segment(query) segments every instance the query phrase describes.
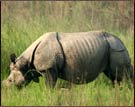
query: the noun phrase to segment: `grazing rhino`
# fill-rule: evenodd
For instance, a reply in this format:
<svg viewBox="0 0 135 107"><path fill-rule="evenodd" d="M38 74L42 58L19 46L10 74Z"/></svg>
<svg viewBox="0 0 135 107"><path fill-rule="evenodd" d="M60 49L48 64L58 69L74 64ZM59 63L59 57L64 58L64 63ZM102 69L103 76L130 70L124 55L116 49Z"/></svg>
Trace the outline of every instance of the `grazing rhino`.
<svg viewBox="0 0 135 107"><path fill-rule="evenodd" d="M94 31L90 31L92 32L69 33L59 33L53 32L47 33L42 36L38 39L29 47L16 59L15 53L11 55L11 62L10 69L11 71L9 77L5 80L3 82L4 85L9 86L12 84L14 84L18 87L26 86L32 80L36 82L39 82L39 76L43 76L46 80L46 84L50 87L54 87L58 78L60 78L76 84L81 84L88 83L92 81L102 72L110 79L111 79L113 83L115 79L119 82L122 81L123 77L127 77L125 78L130 79L133 81L133 67L132 67L128 52L122 41L113 35L106 32Z"/></svg>

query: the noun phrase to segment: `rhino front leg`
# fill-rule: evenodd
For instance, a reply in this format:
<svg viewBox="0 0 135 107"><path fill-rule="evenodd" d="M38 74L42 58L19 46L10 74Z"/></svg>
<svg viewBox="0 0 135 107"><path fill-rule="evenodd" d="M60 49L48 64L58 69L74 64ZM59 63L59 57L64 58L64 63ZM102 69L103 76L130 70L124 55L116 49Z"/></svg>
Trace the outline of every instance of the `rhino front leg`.
<svg viewBox="0 0 135 107"><path fill-rule="evenodd" d="M55 70L51 68L49 69L44 73L43 72L44 79L45 77L45 82L46 86L50 88L54 88L56 84L58 76L56 70Z"/></svg>

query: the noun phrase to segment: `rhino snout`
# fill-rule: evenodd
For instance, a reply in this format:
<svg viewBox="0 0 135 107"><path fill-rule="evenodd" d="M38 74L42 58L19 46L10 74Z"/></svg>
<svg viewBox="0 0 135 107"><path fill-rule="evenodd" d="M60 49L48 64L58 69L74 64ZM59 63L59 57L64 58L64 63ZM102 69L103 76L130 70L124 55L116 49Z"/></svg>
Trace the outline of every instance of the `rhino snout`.
<svg viewBox="0 0 135 107"><path fill-rule="evenodd" d="M14 81L10 80L12 79L7 79L2 81L2 86L7 87L7 88L11 86L12 85L14 85L18 87L18 88L22 87L25 81L24 80Z"/></svg>
<svg viewBox="0 0 135 107"><path fill-rule="evenodd" d="M25 81L25 79L23 75L19 72L14 72L16 73L12 72L11 73L7 79L2 81L2 85L7 87L11 87L9 86L14 85L18 87L19 85L19 87L23 85Z"/></svg>
<svg viewBox="0 0 135 107"><path fill-rule="evenodd" d="M12 83L11 80L6 79L8 80L3 80L2 83L2 85L6 87L10 87Z"/></svg>

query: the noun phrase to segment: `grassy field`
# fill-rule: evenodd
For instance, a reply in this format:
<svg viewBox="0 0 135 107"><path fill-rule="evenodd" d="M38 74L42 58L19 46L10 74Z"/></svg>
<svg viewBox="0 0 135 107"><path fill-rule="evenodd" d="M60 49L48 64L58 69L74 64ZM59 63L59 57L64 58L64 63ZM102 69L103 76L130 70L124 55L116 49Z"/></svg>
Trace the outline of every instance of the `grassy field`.
<svg viewBox="0 0 135 107"><path fill-rule="evenodd" d="M133 102L134 97L134 93L133 95L134 90L133 89L129 89L126 84L123 83L120 87L116 84L115 87L112 86L110 82L111 81L105 82L102 79L102 74L99 78L92 82L88 84L84 85L73 85L72 84L71 89L63 88L59 88L60 80L58 81L57 86L54 90L47 89L42 78L39 80L41 80L39 84L33 83L32 83L27 87L19 91L14 87L9 88L11 89L5 89L3 86L1 92L2 93L1 98L2 96L1 102L3 106L5 105L16 106L14 105L27 106L34 106L32 105L39 106L43 106L47 105L52 106L57 106L62 105L71 106L75 105L80 106L122 106L133 106L134 104L134 100Z"/></svg>
<svg viewBox="0 0 135 107"><path fill-rule="evenodd" d="M2 2L2 8L1 15L2 13L1 24L1 80L6 79L9 73L9 66L10 62L9 55L14 52L19 56L30 44L40 36L46 32L54 31L63 32L78 32L96 30L102 30L110 32L114 34L120 38L124 43L128 50L131 60L132 64L134 64L134 31L133 26L132 19L129 20L123 19L123 16L128 16L126 17L133 18L132 10L133 6L131 1L130 3L126 2L126 7L123 6L124 11L122 12L119 8L123 2L67 2L67 5L63 2L43 2L42 4L40 0L36 2ZM35 106L33 105L40 106L66 105L69 106L73 105L82 106L134 106L134 88L129 89L126 83L124 82L119 86L116 84L113 86L110 80L102 73L97 79L92 82L88 84L83 85L79 85L71 84L71 88L59 88L67 86L67 82L59 79L56 88L53 90L47 89L44 83L44 79L40 77L40 82L39 84L32 82L26 87L19 91L14 86L10 88L1 87L1 105L4 106ZM123 15L119 15L120 12Z"/></svg>

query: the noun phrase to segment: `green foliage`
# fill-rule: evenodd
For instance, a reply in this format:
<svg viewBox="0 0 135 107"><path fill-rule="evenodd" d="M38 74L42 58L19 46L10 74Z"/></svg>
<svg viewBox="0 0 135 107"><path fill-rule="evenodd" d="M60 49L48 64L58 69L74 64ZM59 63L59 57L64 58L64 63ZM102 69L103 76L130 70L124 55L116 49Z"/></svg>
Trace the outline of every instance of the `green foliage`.
<svg viewBox="0 0 135 107"><path fill-rule="evenodd" d="M1 10L1 80L5 79L8 75L9 71L9 66L10 62L9 55L14 52L19 56L30 44L40 36L46 32L58 31L59 32L79 32L95 30L102 30L111 32L117 36L123 41L129 52L132 64L134 64L134 45L133 14L133 1L103 1L99 2L95 1L58 1L54 2L50 1L11 1L2 1ZM52 90L48 89L44 86L44 80L40 77L40 83L38 84L32 82L29 86L20 91L13 87L9 89L2 87L1 93L1 99L2 105L11 105L13 106L18 105L22 106L43 105L66 105L71 106L75 105L94 106L100 105L101 106L118 106L127 105L133 106L134 104L133 98L134 96L133 88L129 89L127 85L123 83L120 87L116 85L113 87L110 80L102 74L98 78L91 83L84 85L78 85L71 84L71 89L59 88L61 84L66 85L65 81L59 80L56 89Z"/></svg>
<svg viewBox="0 0 135 107"><path fill-rule="evenodd" d="M5 105L16 106L14 105L27 106L34 106L32 105L39 106L48 106L46 105L53 106L63 106L61 105L68 106L74 106L72 105L81 106L106 106L123 106L128 105L133 106L134 104L133 97L134 99L133 89L129 89L127 85L127 84L122 83L119 87L116 83L114 88L112 85L106 84L106 82L100 81L99 83L99 81L102 77L102 75L100 75L99 79L97 79L89 84L81 85L75 85L71 84L71 88L70 89L66 88L58 88L60 81L58 81L57 86L54 90L51 90L45 87L43 78L40 78L40 83L38 84L32 82L30 85L25 88L21 89L23 90L18 90L14 87L7 89L4 87L2 87L1 93L2 91L2 96L1 102L3 106Z"/></svg>

